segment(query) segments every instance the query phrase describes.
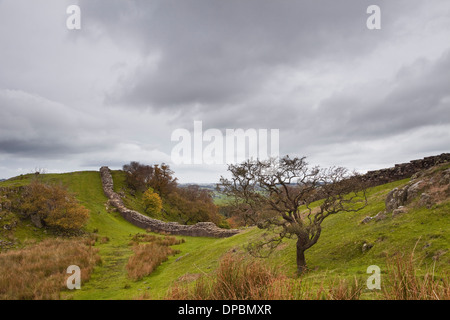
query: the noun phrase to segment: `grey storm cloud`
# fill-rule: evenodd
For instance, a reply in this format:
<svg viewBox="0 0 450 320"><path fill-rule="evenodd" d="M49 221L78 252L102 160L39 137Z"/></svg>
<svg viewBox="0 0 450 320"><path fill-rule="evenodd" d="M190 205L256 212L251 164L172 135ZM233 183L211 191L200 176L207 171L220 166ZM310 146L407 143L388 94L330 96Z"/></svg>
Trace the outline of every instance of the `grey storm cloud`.
<svg viewBox="0 0 450 320"><path fill-rule="evenodd" d="M265 0L227 1L203 1L199 0L179 1L110 1L106 9L102 1L80 1L96 27L122 45L136 45L146 58L107 98L108 102L160 108L173 108L182 109L196 104L213 111L225 105L239 103L260 92L278 68L300 67L314 60L348 61L364 52L374 49L383 37L379 34L368 34L365 26L367 1L269 1ZM383 1L386 9L386 28L390 28L389 16L396 14L401 7L398 3Z"/></svg>
<svg viewBox="0 0 450 320"><path fill-rule="evenodd" d="M102 125L87 115L77 110L56 102L50 101L42 97L16 90L0 90L0 117L2 124L0 128L0 153L26 157L69 157L74 155L104 148L107 144L108 139L101 138L93 133L102 129Z"/></svg>
<svg viewBox="0 0 450 320"><path fill-rule="evenodd" d="M329 119L337 119L342 125L339 131L333 135L343 140L353 137L352 140L362 140L372 136L382 137L424 126L436 124L450 124L450 72L450 49L434 62L420 60L409 66L403 67L398 73L393 82L384 85L384 96L371 96L369 87L357 92L345 92L325 100L318 111ZM321 128L321 132L331 134L336 128L330 125L328 131L326 127Z"/></svg>

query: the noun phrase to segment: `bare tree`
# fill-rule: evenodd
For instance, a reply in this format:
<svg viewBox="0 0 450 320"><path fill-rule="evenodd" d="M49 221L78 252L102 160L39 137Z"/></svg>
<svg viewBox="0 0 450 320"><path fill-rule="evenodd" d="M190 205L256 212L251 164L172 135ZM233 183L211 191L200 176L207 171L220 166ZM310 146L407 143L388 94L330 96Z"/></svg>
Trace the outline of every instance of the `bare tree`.
<svg viewBox="0 0 450 320"><path fill-rule="evenodd" d="M331 215L343 212L356 212L367 206L367 199L364 185L358 175L354 173L350 174L347 170L341 167L334 167L327 169L322 169L315 167L310 168L304 158L285 156L279 160L273 159L264 161L256 160L250 160L237 165L229 165L228 170L232 174L230 179L221 177L218 190L234 200L233 204L236 210L247 220L261 228L273 231L271 237L253 243L248 246L249 251L256 255L268 255L285 238L297 238L296 249L297 269L300 274L306 270L305 251L317 243L322 231L322 222Z"/></svg>

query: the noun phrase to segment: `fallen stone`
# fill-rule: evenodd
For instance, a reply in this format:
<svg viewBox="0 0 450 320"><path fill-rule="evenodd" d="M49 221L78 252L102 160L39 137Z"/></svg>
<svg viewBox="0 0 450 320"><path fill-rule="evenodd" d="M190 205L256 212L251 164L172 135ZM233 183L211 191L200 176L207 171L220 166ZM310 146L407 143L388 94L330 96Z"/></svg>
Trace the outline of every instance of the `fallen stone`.
<svg viewBox="0 0 450 320"><path fill-rule="evenodd" d="M43 228L43 224L41 219L37 214L33 214L32 216L31 214L31 221L34 226L38 228Z"/></svg>
<svg viewBox="0 0 450 320"><path fill-rule="evenodd" d="M403 206L401 206L399 207L393 211L392 216L393 218L401 214L406 213L408 212L407 208Z"/></svg>
<svg viewBox="0 0 450 320"><path fill-rule="evenodd" d="M363 253L369 250L373 247L373 244L365 243L364 243L362 247L362 251Z"/></svg>
<svg viewBox="0 0 450 320"><path fill-rule="evenodd" d="M376 222L381 221L387 218L386 212L384 211L380 211L374 218Z"/></svg>
<svg viewBox="0 0 450 320"><path fill-rule="evenodd" d="M361 224L366 224L372 220L373 218L369 216L366 216L361 222Z"/></svg>

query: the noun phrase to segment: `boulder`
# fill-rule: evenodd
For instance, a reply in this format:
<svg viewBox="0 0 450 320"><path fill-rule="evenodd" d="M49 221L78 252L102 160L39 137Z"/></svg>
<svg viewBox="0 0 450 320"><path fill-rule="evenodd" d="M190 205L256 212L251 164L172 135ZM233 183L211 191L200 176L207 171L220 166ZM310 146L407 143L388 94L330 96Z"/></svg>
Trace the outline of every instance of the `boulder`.
<svg viewBox="0 0 450 320"><path fill-rule="evenodd" d="M414 200L417 197L421 190L422 190L426 187L427 183L425 181L421 180L419 181L414 183L406 186L405 187L404 189L406 193L406 202L410 202Z"/></svg>
<svg viewBox="0 0 450 320"><path fill-rule="evenodd" d="M406 185L402 188L396 188L389 192L387 196L385 201L386 211L388 212L392 212L396 209L409 203L411 203L428 184L425 180L421 180L419 181L415 181L410 183Z"/></svg>
<svg viewBox="0 0 450 320"><path fill-rule="evenodd" d="M429 210L432 206L432 200L430 195L426 193L422 193L420 198L419 203L418 201L419 206L424 206L428 208Z"/></svg>
<svg viewBox="0 0 450 320"><path fill-rule="evenodd" d="M369 250L374 246L372 245L374 244L364 243L361 249L363 253Z"/></svg>
<svg viewBox="0 0 450 320"><path fill-rule="evenodd" d="M37 214L33 214L32 216L31 214L31 221L34 226L38 228L43 228L43 222L41 218Z"/></svg>
<svg viewBox="0 0 450 320"><path fill-rule="evenodd" d="M386 210L387 212L391 212L401 206L405 205L406 203L407 196L406 187L402 189L396 188L389 192L386 198L385 202Z"/></svg>

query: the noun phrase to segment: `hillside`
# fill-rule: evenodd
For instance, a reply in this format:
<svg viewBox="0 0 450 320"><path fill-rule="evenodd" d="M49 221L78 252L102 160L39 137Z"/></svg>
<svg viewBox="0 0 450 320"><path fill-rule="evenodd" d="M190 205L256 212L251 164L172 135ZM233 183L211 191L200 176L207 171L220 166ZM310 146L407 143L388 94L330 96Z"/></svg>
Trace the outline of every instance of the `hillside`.
<svg viewBox="0 0 450 320"><path fill-rule="evenodd" d="M308 265L312 269L305 277L314 285L321 281L329 282L336 277L345 278L359 277L367 279L366 270L369 265L378 265L385 273L385 257L398 252L411 252L415 246L415 254L421 273L429 267L434 267L437 272L449 272L450 258L448 251L450 247L450 197L442 198L438 201L426 206L418 206L419 192L414 202L405 205L409 210L392 218L392 213L387 213L385 219L378 221L373 220L366 223L360 223L368 216L373 217L385 210L385 201L388 194L395 188L400 188L408 184L411 179L405 179L374 187L369 190L369 205L358 213L330 216L323 224L323 232L319 242L306 253ZM130 241L137 234L146 232L124 220L120 214L108 209L106 205L107 199L103 193L99 172L75 172L66 174L47 174L40 177L43 181L62 183L75 193L80 203L90 210L90 220L84 231L97 235L95 246L99 251L103 263L95 268L89 281L82 284L81 290L63 292L62 299L133 299L139 297L154 299L163 299L172 283L180 279L195 279L202 274L208 274L217 268L219 259L228 251L243 251L242 247L263 233L255 227L244 229L240 234L224 239L180 236L176 239L185 239L184 243L172 246L180 252L170 257L150 275L134 282L127 276L126 265L129 258L133 253ZM13 243L13 249L19 249L24 246L31 240L39 241L54 236L44 230L35 228L27 221L19 221L12 229L0 234L0 240ZM295 245L293 240L284 242L274 253L269 260L271 264L281 266L288 276L295 277ZM15 188L27 185L35 175L27 175L0 182L0 188ZM139 211L141 205L127 193L126 206ZM113 173L116 192L124 188L120 172ZM431 177L449 169L449 164L428 171L427 175ZM366 292L362 298L371 298L371 292Z"/></svg>

